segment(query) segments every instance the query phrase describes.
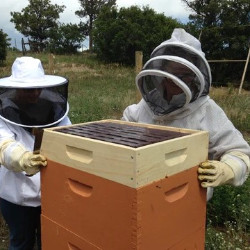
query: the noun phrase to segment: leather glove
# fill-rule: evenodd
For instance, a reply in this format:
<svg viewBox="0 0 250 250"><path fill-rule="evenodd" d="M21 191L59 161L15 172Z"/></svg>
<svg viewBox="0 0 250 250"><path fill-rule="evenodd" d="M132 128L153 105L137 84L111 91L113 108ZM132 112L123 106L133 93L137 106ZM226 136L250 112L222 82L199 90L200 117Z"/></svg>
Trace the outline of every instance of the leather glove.
<svg viewBox="0 0 250 250"><path fill-rule="evenodd" d="M198 169L198 179L201 180L201 185L203 188L220 186L221 185L230 183L234 178L234 173L230 166L224 162L218 161L212 160L214 161L206 161L200 164L199 168Z"/></svg>
<svg viewBox="0 0 250 250"><path fill-rule="evenodd" d="M0 161L2 165L11 170L16 172L20 172L24 171L29 175L33 175L40 171L40 167L45 166L47 165L47 161L45 157L43 155L39 154L35 154L32 152L26 150L23 145L19 143L12 139L4 141L0 145Z"/></svg>
<svg viewBox="0 0 250 250"><path fill-rule="evenodd" d="M20 169L24 171L29 175L33 175L40 171L40 167L46 166L47 164L46 158L43 155L39 154L35 154L31 152L27 151L21 156L21 157L18 163L20 165Z"/></svg>

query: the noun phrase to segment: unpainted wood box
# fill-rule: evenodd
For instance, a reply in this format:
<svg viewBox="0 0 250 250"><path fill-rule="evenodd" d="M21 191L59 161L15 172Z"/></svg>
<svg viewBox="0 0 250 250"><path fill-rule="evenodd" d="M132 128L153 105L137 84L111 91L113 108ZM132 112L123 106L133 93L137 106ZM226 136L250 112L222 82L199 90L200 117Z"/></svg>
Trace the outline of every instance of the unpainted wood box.
<svg viewBox="0 0 250 250"><path fill-rule="evenodd" d="M137 188L153 182L153 181L168 177L198 164L207 159L208 149L208 132L169 127L118 121L114 120L104 120L96 122L72 125L64 127L67 133L61 128L45 129L42 142L41 151L48 159L68 166L89 173L123 184L130 187ZM72 128L73 133L80 134L82 125L84 127L91 126L91 128L84 137L78 135L70 134ZM95 135L98 135L98 127L95 129L98 125L103 127L106 134L102 134L95 139ZM132 143L133 147L124 145ZM122 137L118 132L123 130ZM115 130L111 130L112 126L114 126ZM107 142L108 138L111 142Z"/></svg>
<svg viewBox="0 0 250 250"><path fill-rule="evenodd" d="M208 132L190 130L110 120L104 120L91 123L78 124L60 128L46 129L44 133L41 150L48 160L48 166L41 170L42 209L42 244L44 250L55 249L117 249L121 250L138 249L144 250L157 249L204 249L205 235L206 198L205 189L201 189L197 177L197 165L202 161L206 160L208 149ZM83 135L82 126L90 128L90 135ZM132 135L137 139L130 138L135 129L140 134ZM105 129L104 138L100 138L103 134L103 126ZM120 140L124 133L125 128L125 138ZM153 138L149 139L148 136L153 134ZM107 134L111 134L111 137L107 139ZM93 137L99 135L96 139L86 137ZM92 135L93 127L96 134ZM134 141L139 142L136 147Z"/></svg>

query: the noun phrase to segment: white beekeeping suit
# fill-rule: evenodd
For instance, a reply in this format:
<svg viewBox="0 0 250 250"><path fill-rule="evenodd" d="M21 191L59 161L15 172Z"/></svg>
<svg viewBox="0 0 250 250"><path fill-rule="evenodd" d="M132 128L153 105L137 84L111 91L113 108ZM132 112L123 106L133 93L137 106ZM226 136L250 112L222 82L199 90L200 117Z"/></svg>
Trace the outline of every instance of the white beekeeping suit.
<svg viewBox="0 0 250 250"><path fill-rule="evenodd" d="M12 66L12 76L0 79L0 161L1 165L0 172L0 196L1 198L18 205L35 207L40 205L40 167L45 166L46 162L45 157L39 154L33 154L34 136L31 132L32 128L42 128L54 126L71 124L67 116L69 108L67 98L68 80L64 77L45 74L40 60L30 57L21 57L16 59Z"/></svg>
<svg viewBox="0 0 250 250"><path fill-rule="evenodd" d="M47 166L47 158L34 150L34 141L35 137L32 130L41 130L46 127L72 124L67 116L69 108L67 100L68 86L68 80L64 77L52 75L45 75L45 73L40 60L32 57L17 57L12 66L12 73L10 77L5 77L0 79L0 183L0 205L1 213L9 229L9 249L33 249L36 243L36 249L41 250L41 203L40 180L40 169Z"/></svg>
<svg viewBox="0 0 250 250"><path fill-rule="evenodd" d="M153 50L150 60L146 62L142 70L136 77L136 84L141 93L143 98L139 103L128 106L124 111L122 119L128 121L161 125L209 131L209 150L208 161L201 164L198 171L198 177L201 181L201 185L208 189L207 199L212 198L213 187L225 184L229 184L237 186L243 184L249 174L250 166L249 160L250 152L250 147L222 110L208 95L211 82L211 73L209 65L202 51L200 42L194 37L182 29L175 29L171 38L161 44Z"/></svg>

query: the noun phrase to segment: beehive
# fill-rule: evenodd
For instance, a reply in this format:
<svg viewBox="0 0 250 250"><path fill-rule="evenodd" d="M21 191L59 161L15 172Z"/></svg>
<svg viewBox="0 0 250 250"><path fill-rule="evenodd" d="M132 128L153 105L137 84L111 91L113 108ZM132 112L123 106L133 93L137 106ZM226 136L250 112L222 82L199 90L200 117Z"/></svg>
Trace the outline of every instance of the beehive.
<svg viewBox="0 0 250 250"><path fill-rule="evenodd" d="M105 120L95 122L79 124L63 127L44 130L41 152L48 158L48 166L41 171L42 207L42 245L44 250L57 249L93 249L122 250L139 249L143 250L158 249L204 249L206 202L205 190L200 188L197 178L197 165L207 159L208 147L208 133L203 131L180 129L162 126L124 122L113 120Z"/></svg>

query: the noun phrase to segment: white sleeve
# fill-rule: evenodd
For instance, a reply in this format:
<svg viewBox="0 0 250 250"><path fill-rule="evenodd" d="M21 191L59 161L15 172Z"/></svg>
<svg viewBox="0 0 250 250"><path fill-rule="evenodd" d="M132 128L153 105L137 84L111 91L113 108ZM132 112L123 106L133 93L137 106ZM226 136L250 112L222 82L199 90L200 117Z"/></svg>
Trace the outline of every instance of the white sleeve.
<svg viewBox="0 0 250 250"><path fill-rule="evenodd" d="M23 154L27 151L24 146L20 143L12 139L8 139L4 141L1 141L0 146L0 162L3 166L12 171L19 172L23 171L20 164L20 160Z"/></svg>
<svg viewBox="0 0 250 250"><path fill-rule="evenodd" d="M233 171L235 176L232 182L232 185L237 186L239 186L243 184L246 180L249 174L250 170L250 161L249 157L245 154L241 152L236 151L232 151L228 153L227 153L222 156L220 160L230 166Z"/></svg>

